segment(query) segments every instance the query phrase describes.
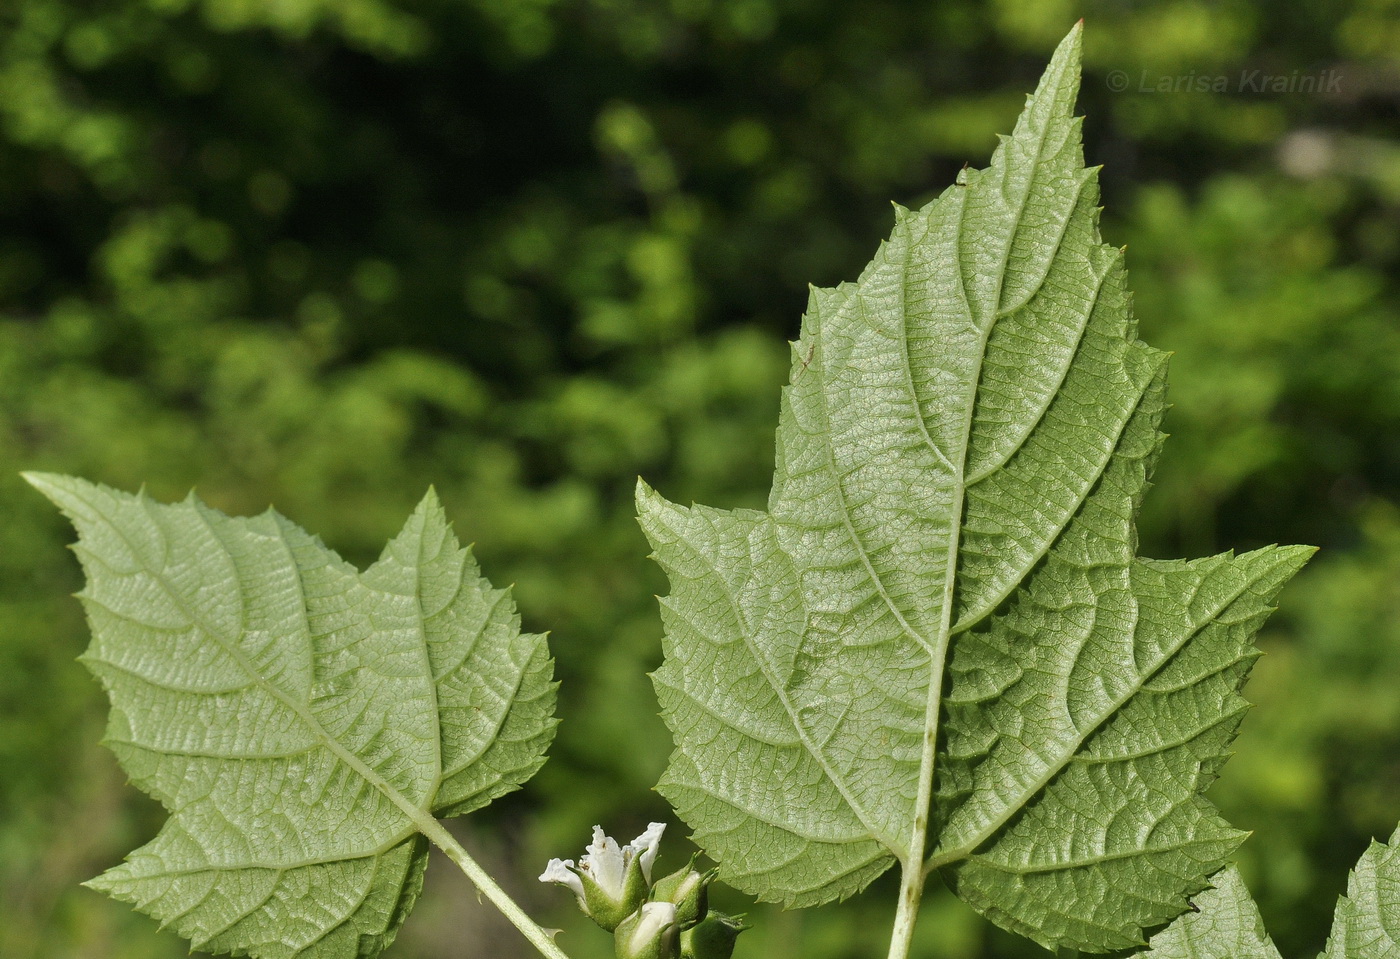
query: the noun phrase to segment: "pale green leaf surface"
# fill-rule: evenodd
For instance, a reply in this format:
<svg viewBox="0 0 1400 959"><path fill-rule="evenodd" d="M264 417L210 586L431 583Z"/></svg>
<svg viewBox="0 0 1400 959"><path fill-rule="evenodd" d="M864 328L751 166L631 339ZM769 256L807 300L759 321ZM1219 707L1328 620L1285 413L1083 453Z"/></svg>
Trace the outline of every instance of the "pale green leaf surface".
<svg viewBox="0 0 1400 959"><path fill-rule="evenodd" d="M1079 29L1061 45L1010 137L1003 140L988 170L972 170L920 212L897 210L894 232L856 283L812 293L781 404L774 485L766 512L672 505L643 484L638 493L639 519L672 586L662 605L665 661L653 678L677 747L660 787L734 885L763 898L802 906L852 895L896 861L939 867L961 896L994 921L1050 945L1102 951L1142 945L1143 931L1178 915L1241 839L1200 796L1224 758L1244 706L1237 691L1255 655L1250 642L1275 594L1311 551L1283 547L1184 563L1137 559L1133 518L1160 442L1165 356L1136 339L1120 251L1104 246L1097 231L1097 171L1084 169L1077 118ZM918 797L937 743L932 808Z"/></svg>
<svg viewBox="0 0 1400 959"><path fill-rule="evenodd" d="M1200 795L1224 759L1246 705L1237 692L1255 656L1248 640L1268 611L1268 598L1295 572L1306 551L1273 549L1191 562L1134 561L1123 566L1074 564L1057 548L1021 599L986 630L970 633L954 647L947 697L947 751L941 758L939 805L943 826L935 855L958 894L1004 927L1050 944L1043 930L1056 929L1056 939L1082 949L1128 948L1141 942L1141 930L1181 913L1185 894L1198 891L1243 839Z"/></svg>
<svg viewBox="0 0 1400 959"><path fill-rule="evenodd" d="M1210 878L1211 887L1194 898L1195 911L1185 913L1151 938L1149 948L1139 954L1140 959L1279 959L1279 952L1265 933L1259 911L1234 866L1230 866ZM1400 828L1386 844L1372 842L1351 874L1346 895L1339 898L1331 935L1321 959L1396 959L1400 954Z"/></svg>
<svg viewBox="0 0 1400 959"><path fill-rule="evenodd" d="M1363 855L1349 878L1347 893L1338 902L1333 927L1323 959L1394 959L1400 955L1400 828L1385 845L1374 841Z"/></svg>
<svg viewBox="0 0 1400 959"><path fill-rule="evenodd" d="M1280 959L1280 954L1265 932L1259 912L1236 868L1232 864L1210 878L1212 886L1193 899L1194 907L1151 938L1149 948L1140 954L1141 959Z"/></svg>
<svg viewBox="0 0 1400 959"><path fill-rule="evenodd" d="M522 634L509 593L491 588L452 534L434 494L428 495L376 564L362 575L314 538L272 510L253 518L229 518L193 498L168 506L72 478L33 474L27 477L74 522L87 583L81 594L94 637L83 659L109 692L111 710L106 740L135 784L161 802L171 815L156 837L89 885L136 905L204 950L278 959L346 959L376 956L392 939L419 893L428 848L408 813L452 815L476 808L527 780L542 762L554 729L552 667L543 636Z"/></svg>

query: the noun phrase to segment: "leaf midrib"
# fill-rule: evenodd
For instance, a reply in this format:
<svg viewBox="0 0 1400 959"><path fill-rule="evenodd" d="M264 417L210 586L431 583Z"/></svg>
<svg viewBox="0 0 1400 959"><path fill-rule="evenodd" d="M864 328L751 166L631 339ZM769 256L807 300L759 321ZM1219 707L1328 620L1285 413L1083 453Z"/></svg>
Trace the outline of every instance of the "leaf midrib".
<svg viewBox="0 0 1400 959"><path fill-rule="evenodd" d="M923 860L930 821L942 703L942 687L952 632L957 560L960 550L967 489L966 473L977 402L989 339L997 321L1007 265L1042 157L1049 126L1047 122L1042 125L1036 140L1036 155L1018 200L1016 213L1009 228L1002 253L995 294L991 301L992 314L980 335L976 364L967 398L956 468L953 475L954 501L949 513L950 534L945 559L945 576L939 632L931 660L917 799L907 858L901 857L905 871L915 873L915 863ZM959 285L969 319L977 323L977 313L969 300L962 248L969 186L955 195L959 197L957 228L953 241ZM1003 154L1008 170L1011 160ZM916 407L916 412L922 420L922 410ZM903 322L907 327L908 317L903 314ZM1047 97L1054 91L1046 89Z"/></svg>

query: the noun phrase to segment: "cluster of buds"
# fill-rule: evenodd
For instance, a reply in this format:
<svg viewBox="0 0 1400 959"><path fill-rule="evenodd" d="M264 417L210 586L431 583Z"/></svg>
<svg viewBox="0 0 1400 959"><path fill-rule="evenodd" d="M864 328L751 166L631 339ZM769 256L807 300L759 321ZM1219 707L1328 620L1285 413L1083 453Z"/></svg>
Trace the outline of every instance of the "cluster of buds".
<svg viewBox="0 0 1400 959"><path fill-rule="evenodd" d="M689 865L652 883L651 873L665 824L652 822L640 836L623 846L604 833L599 825L594 827L593 839L576 865L573 860L552 859L539 881L561 884L573 892L582 911L614 936L617 959L731 959L736 937L745 927L738 919L708 909L708 889L718 870L697 871L693 857Z"/></svg>

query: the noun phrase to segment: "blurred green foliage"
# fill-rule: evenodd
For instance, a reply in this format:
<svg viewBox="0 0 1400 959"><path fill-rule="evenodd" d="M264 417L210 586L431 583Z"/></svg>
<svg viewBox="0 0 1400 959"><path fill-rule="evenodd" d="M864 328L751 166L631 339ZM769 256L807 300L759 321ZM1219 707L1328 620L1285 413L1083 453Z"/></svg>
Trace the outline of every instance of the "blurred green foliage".
<svg viewBox="0 0 1400 959"><path fill-rule="evenodd" d="M1170 440L1142 523L1146 553L1179 556L1277 541L1319 543L1325 552L1286 594L1251 691L1259 705L1214 796L1238 825L1256 830L1244 867L1285 954L1317 949L1349 863L1400 817L1400 45L1400 2L1364 0L1312 5L1256 0L948 0L14 0L0 9L0 463L0 669L0 954L10 959L165 959L186 950L172 934L76 885L149 836L159 819L99 748L103 697L73 659L86 643L62 521L12 474L21 468L65 471L173 499L195 484L208 502L235 513L276 505L357 562L369 562L432 482L494 581L515 583L528 628L553 630L565 720L550 764L522 794L475 819L462 833L582 959L607 953L562 898L532 881L548 856L574 854L595 821L619 835L667 812L650 790L669 747L644 672L658 663L660 628L652 594L664 588L631 517L631 484L641 472L670 498L757 507L767 495L778 397L808 284L852 279L891 224L888 200L920 204L991 151L1058 40L1077 16L1088 18L1084 109L1090 162L1105 162L1106 236L1126 244L1145 338L1175 352ZM863 899L808 914L754 908L739 954L834 959L884 955L891 899L878 888ZM395 953L405 959L529 953L439 866ZM1033 955L939 893L920 924L923 953L955 959ZM1241 70L1340 72L1333 91L1269 95L1239 88ZM1227 92L1149 93L1139 87L1182 75L1229 77ZM662 867L688 853L676 824Z"/></svg>

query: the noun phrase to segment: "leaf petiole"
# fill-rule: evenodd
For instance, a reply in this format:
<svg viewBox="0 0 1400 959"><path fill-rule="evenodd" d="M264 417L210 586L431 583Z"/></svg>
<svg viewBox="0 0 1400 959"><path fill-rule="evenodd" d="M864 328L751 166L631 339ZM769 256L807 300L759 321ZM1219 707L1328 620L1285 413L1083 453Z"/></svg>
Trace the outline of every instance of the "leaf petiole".
<svg viewBox="0 0 1400 959"><path fill-rule="evenodd" d="M550 933L531 919L524 911L490 876L438 820L422 810L415 810L411 815L416 827L451 859L471 881L546 959L570 959L554 941Z"/></svg>

